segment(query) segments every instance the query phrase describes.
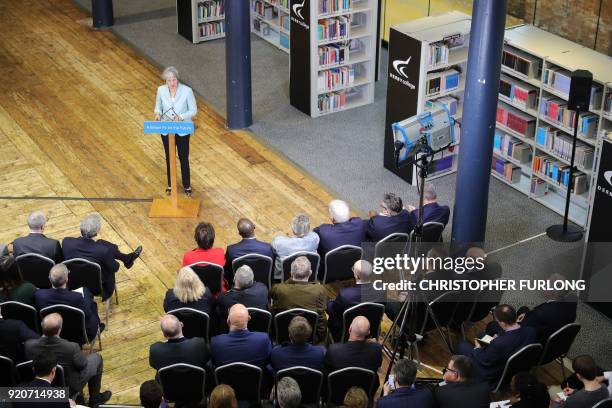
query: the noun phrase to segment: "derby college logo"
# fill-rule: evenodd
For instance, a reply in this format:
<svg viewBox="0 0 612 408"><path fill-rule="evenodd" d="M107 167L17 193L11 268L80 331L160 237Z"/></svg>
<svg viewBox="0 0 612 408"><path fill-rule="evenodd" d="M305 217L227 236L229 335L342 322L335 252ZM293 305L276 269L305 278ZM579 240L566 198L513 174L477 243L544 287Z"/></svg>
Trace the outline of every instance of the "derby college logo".
<svg viewBox="0 0 612 408"><path fill-rule="evenodd" d="M303 0L302 3L298 3L293 5L292 7L294 12L300 19L304 20L304 18L302 14L303 9L305 1L307 0Z"/></svg>
<svg viewBox="0 0 612 408"><path fill-rule="evenodd" d="M604 179L612 186L612 171L605 171L603 177L604 175Z"/></svg>
<svg viewBox="0 0 612 408"><path fill-rule="evenodd" d="M609 185L610 186L605 186L599 185L597 186L597 190L610 197L612 197L612 170L611 170L603 172L603 176L604 178Z"/></svg>
<svg viewBox="0 0 612 408"><path fill-rule="evenodd" d="M302 0L302 2L301 3L297 3L292 5L293 14L299 18L297 18L293 16L291 16L291 21L294 22L299 25L308 30L309 30L309 26L303 14L304 9L306 6L306 2L310 0Z"/></svg>
<svg viewBox="0 0 612 408"><path fill-rule="evenodd" d="M405 60L401 60L401 59L393 61L392 65L394 69L397 74L390 72L389 77L399 82L413 90L416 88L415 85L410 82L407 74L405 71L408 66L410 62L412 57L409 57Z"/></svg>

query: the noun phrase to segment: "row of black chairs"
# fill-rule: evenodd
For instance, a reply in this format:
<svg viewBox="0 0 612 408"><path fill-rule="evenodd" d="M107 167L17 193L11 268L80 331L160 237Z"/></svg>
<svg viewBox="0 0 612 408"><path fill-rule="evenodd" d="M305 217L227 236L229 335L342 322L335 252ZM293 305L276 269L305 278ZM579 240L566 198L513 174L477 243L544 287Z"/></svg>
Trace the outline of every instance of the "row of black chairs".
<svg viewBox="0 0 612 408"><path fill-rule="evenodd" d="M15 364L11 358L0 355L0 387L12 387L21 384L27 384L34 380L33 361L31 360ZM52 383L53 386L58 387L62 387L66 386L65 376L63 367L59 363L56 367L56 375Z"/></svg>

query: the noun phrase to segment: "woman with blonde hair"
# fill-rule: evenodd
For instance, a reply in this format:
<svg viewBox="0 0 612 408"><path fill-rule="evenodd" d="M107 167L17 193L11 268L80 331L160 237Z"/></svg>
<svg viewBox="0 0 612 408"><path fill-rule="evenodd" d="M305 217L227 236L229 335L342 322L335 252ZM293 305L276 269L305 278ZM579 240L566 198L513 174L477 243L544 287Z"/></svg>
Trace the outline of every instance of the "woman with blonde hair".
<svg viewBox="0 0 612 408"><path fill-rule="evenodd" d="M233 388L230 385L220 384L215 387L212 392L210 396L209 403L209 408L237 408L238 404Z"/></svg>
<svg viewBox="0 0 612 408"><path fill-rule="evenodd" d="M192 308L209 314L213 300L210 290L206 288L195 272L189 267L182 267L179 271L173 288L168 289L164 301L164 308L165 312L184 307Z"/></svg>

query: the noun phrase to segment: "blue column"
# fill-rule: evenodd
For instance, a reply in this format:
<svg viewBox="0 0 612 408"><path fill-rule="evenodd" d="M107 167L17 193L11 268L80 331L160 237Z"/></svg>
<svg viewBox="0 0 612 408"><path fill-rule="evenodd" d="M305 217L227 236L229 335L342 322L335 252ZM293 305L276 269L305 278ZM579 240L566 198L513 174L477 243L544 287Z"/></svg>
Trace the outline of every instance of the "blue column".
<svg viewBox="0 0 612 408"><path fill-rule="evenodd" d="M226 83L227 105L227 126L231 129L240 129L252 125L251 71L250 26L250 7L249 0L225 0L226 48Z"/></svg>
<svg viewBox="0 0 612 408"><path fill-rule="evenodd" d="M499 86L501 60L506 14L507 0L474 0L469 48L466 85L464 97L460 147L453 218L452 240L463 243L484 242L487 216L488 195Z"/></svg>

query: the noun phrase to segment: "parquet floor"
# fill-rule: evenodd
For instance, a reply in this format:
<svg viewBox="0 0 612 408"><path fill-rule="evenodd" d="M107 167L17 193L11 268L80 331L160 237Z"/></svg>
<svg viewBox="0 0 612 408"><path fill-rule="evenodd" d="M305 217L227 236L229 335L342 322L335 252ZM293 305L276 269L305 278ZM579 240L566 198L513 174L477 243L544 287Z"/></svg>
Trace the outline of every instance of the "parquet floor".
<svg viewBox="0 0 612 408"><path fill-rule="evenodd" d="M88 17L67 0L3 0L0 4L0 200L0 242L8 242L27 232L26 215L33 210L45 210L49 219L46 233L51 237L79 236L79 221L87 214L98 211L104 219L101 238L116 242L125 253L142 244L144 252L131 270L120 269L117 276L120 304L112 309L109 329L103 334L104 388L113 390L112 403L137 403L140 383L155 376L148 364L148 346L162 337L158 328L165 290L172 285L183 252L194 247L192 233L196 220L148 219L149 203L140 201L98 201L89 198L148 198L161 195L165 185L165 170L162 146L158 136L143 135L142 122L152 117L156 87L161 83L158 70L107 31L96 31L78 22ZM199 219L213 222L217 233L216 246L223 247L238 240L234 222L241 217L249 217L257 224L257 237L266 240L289 231L290 219L298 212L308 213L314 226L328 219L326 205L332 197L325 189L244 132L232 132L224 129L224 119L198 98L197 132L191 141L192 183L196 196L202 200ZM447 362L448 354L440 351L440 344L434 340L423 352L422 357L438 368Z"/></svg>

